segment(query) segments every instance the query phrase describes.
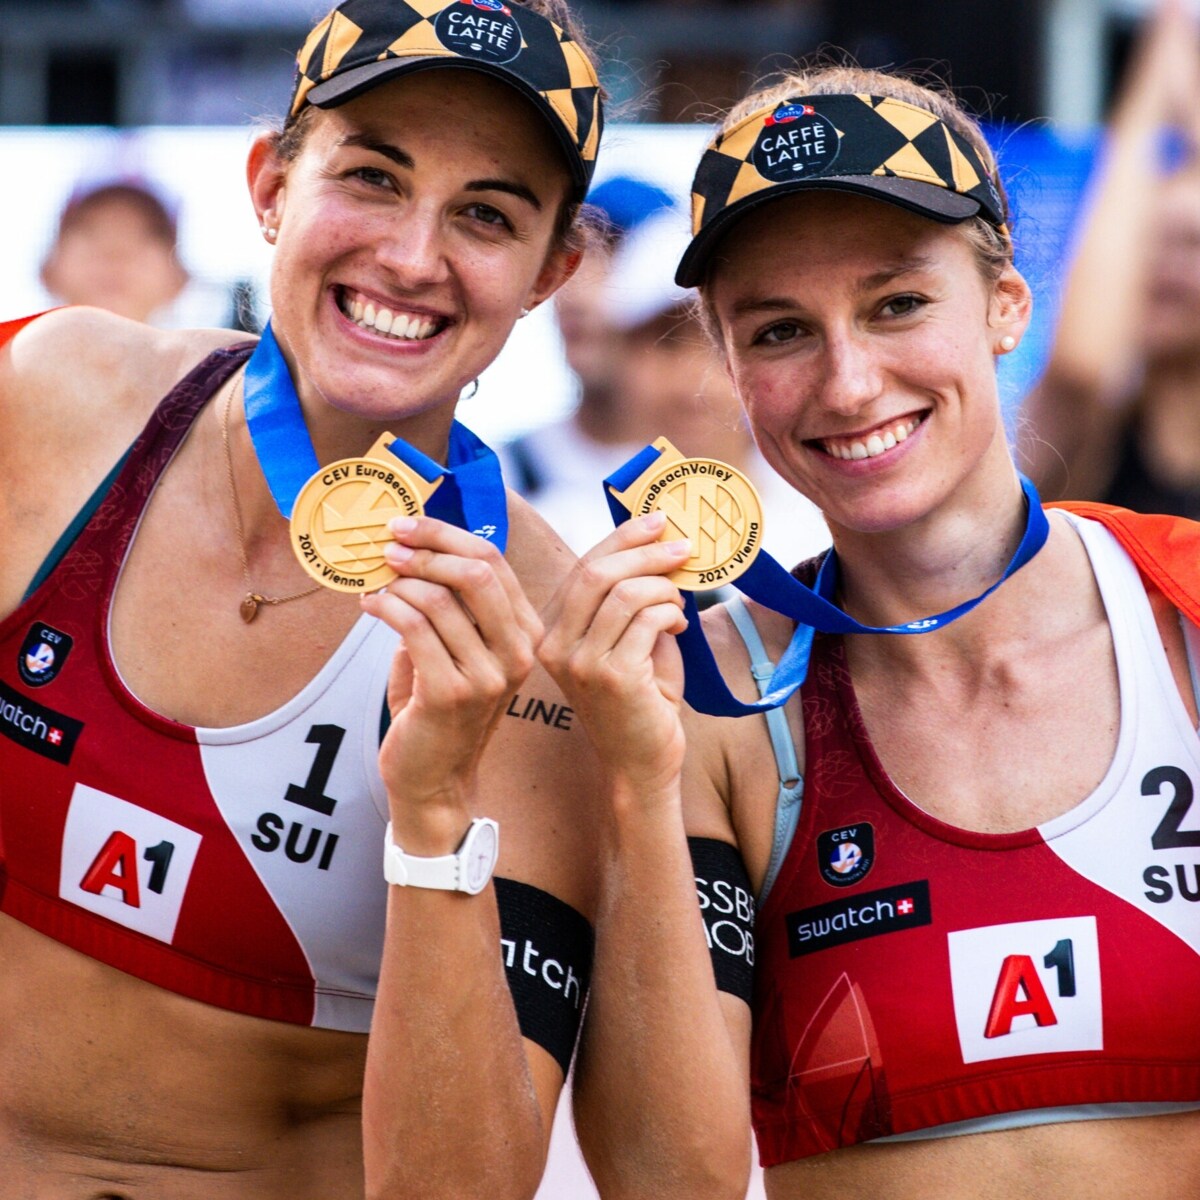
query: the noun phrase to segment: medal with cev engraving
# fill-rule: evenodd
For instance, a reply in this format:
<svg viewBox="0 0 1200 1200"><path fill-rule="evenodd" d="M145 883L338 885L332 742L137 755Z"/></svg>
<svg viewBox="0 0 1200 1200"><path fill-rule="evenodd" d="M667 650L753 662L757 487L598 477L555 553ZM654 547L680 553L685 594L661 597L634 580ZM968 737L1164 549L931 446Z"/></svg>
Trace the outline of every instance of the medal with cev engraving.
<svg viewBox="0 0 1200 1200"><path fill-rule="evenodd" d="M610 486L610 493L634 518L659 510L668 518L660 542L686 538L691 544L691 558L667 578L685 591L709 590L734 581L752 565L762 546L763 518L760 499L747 477L731 465L712 458L687 458L663 436L651 443L660 455L628 488L620 491Z"/></svg>
<svg viewBox="0 0 1200 1200"><path fill-rule="evenodd" d="M299 562L314 580L334 590L361 595L384 587L398 576L382 557L385 546L392 540L387 524L396 517L420 517L429 498L443 482L441 477L426 482L388 450L396 437L385 432L363 457L338 460L320 469L299 489L290 518L290 543Z"/></svg>

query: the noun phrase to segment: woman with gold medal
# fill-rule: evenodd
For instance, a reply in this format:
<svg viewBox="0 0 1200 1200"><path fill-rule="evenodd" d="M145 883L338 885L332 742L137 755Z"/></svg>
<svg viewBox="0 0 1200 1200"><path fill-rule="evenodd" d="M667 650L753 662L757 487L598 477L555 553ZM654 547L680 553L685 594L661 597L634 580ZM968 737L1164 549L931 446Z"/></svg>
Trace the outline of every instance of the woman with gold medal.
<svg viewBox="0 0 1200 1200"><path fill-rule="evenodd" d="M159 331L92 309L66 309L3 327L0 354L0 513L6 530L0 592L0 846L0 1157L5 1195L77 1200L191 1197L528 1196L535 1191L588 980L595 890L586 747L579 729L504 715L563 702L534 659L542 606L566 574L569 552L524 503L506 497L492 453L452 419L458 395L495 357L521 313L547 300L577 262L575 218L593 168L601 126L599 83L563 0L347 0L315 28L300 53L292 107L282 132L258 137L248 157L249 192L265 239L274 246L271 327L256 346L225 330Z"/></svg>
<svg viewBox="0 0 1200 1200"><path fill-rule="evenodd" d="M597 745L610 795L596 961L574 1092L584 1150L605 1196L738 1197L744 1193L752 1123L772 1199L1177 1196L1200 1180L1200 1039L1193 1013L1200 977L1197 667L1200 663L1200 526L1091 504L1047 512L1013 465L998 401L997 366L1026 332L1031 293L1015 267L1007 207L995 161L978 127L952 97L888 74L834 66L790 75L739 103L708 147L693 184L694 235L676 279L696 287L761 450L776 471L824 512L835 548L790 573L760 555L736 584L749 597L698 614L674 586L690 565L725 570L718 544L734 547L750 526L735 492L683 486L703 466L655 442L606 483L625 523L581 561L555 603L541 653Z"/></svg>

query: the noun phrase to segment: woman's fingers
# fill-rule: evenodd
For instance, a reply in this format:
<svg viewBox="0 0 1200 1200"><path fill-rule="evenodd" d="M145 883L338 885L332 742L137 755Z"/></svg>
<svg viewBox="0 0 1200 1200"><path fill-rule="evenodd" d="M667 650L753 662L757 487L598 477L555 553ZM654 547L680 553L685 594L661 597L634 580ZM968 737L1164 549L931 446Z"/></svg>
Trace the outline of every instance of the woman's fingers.
<svg viewBox="0 0 1200 1200"><path fill-rule="evenodd" d="M422 701L439 709L448 708L462 714L467 705L489 707L525 679L535 660L535 650L543 632L541 622L499 551L483 539L439 521L426 518L394 522L396 540L384 553L399 576L380 591L362 599L364 610L383 620L402 635L410 678L405 698L416 692Z"/></svg>
<svg viewBox="0 0 1200 1200"><path fill-rule="evenodd" d="M512 570L497 547L482 538L441 521L429 518L402 518L391 522L395 540L385 547L385 558L399 576L386 590L395 589L403 579L417 579L438 585L456 595L488 644L500 645L517 630L533 640L541 639L541 621Z"/></svg>
<svg viewBox="0 0 1200 1200"><path fill-rule="evenodd" d="M546 611L547 624L553 626L559 639L570 642L583 637L606 599L623 581L641 577L663 577L683 564L691 553L687 541L657 541L665 525L665 519L658 513L648 517L626 522L589 552L578 562Z"/></svg>
<svg viewBox="0 0 1200 1200"><path fill-rule="evenodd" d="M658 631L678 633L686 626L679 590L661 575L621 580L611 589L598 608L585 637L578 644L589 646L596 656L612 655L622 643L626 643L621 661L629 661L628 639L634 627L645 627L647 613L655 612L653 623Z"/></svg>
<svg viewBox="0 0 1200 1200"><path fill-rule="evenodd" d="M517 631L536 640L541 636L541 622L519 585L514 590L506 586L507 565L498 557L467 557L427 550L414 550L402 545L392 545L386 553L387 559L400 576L384 590L393 590L407 580L419 580L436 586L457 597L460 607L478 627L486 644L498 644Z"/></svg>
<svg viewBox="0 0 1200 1200"><path fill-rule="evenodd" d="M481 606L488 594L492 594L491 611L501 604L496 587L502 592L520 624L531 632L540 631L540 623L510 565L496 546L479 536L432 518L398 518L389 525L395 540L385 548L385 558L400 575L426 578L450 587L464 596L474 595ZM472 615L481 621L484 615L469 604Z"/></svg>
<svg viewBox="0 0 1200 1200"><path fill-rule="evenodd" d="M642 608L627 622L616 641L602 651L597 644L581 644L571 658L570 668L578 686L590 688L600 685L608 692L626 696L651 684L658 691L665 694L674 692L674 686L664 687L659 675L663 666L657 655L663 635L676 635L686 627L686 618L674 603L661 603Z"/></svg>
<svg viewBox="0 0 1200 1200"><path fill-rule="evenodd" d="M406 647L418 671L471 675L482 671L487 663L497 656L497 652L484 644L478 630L452 592L446 589L417 580L409 580L400 585L394 584L364 601L372 613L385 621L404 637Z"/></svg>

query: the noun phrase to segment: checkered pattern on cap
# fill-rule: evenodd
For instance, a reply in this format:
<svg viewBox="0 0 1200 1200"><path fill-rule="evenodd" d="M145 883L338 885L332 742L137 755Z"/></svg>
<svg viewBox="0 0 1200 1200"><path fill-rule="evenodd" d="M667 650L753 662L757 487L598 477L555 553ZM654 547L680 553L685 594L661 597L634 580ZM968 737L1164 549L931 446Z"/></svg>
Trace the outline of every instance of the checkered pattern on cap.
<svg viewBox="0 0 1200 1200"><path fill-rule="evenodd" d="M978 214L1007 234L1003 201L977 151L959 134L927 110L893 98L856 94L790 98L759 109L714 139L705 151L695 176L692 195L693 239L680 264L677 280L682 286L693 286L702 280L704 263L719 237L749 208L784 194L811 188L855 191L900 205L942 222L957 222ZM804 161L803 148L795 152L797 164L772 165L769 149L788 125L798 121L819 124L820 130L834 134L815 161Z"/></svg>
<svg viewBox="0 0 1200 1200"><path fill-rule="evenodd" d="M345 0L312 30L297 56L297 74L290 111L293 116L309 103L322 108L340 104L380 82L418 68L444 64L475 68L511 83L531 99L547 118L567 154L578 190L585 191L594 169L603 123L600 86L594 66L580 46L554 22L512 0ZM442 35L453 17L481 20L516 24L521 42L507 58L462 38L458 47L447 44Z"/></svg>

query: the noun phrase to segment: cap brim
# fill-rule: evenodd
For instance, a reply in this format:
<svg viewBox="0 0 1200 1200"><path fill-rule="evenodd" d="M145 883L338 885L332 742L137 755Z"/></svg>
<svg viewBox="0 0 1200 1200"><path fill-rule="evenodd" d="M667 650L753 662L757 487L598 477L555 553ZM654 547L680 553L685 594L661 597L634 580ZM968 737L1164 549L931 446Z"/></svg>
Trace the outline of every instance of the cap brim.
<svg viewBox="0 0 1200 1200"><path fill-rule="evenodd" d="M718 243L729 231L731 227L753 209L790 195L813 190L827 190L855 193L893 204L941 223L957 224L979 214L982 206L975 199L936 185L890 176L840 176L832 175L764 188L726 207L693 238L680 261L675 280L680 287L696 287L703 281L709 261Z"/></svg>
<svg viewBox="0 0 1200 1200"><path fill-rule="evenodd" d="M320 109L336 107L393 78L434 68L470 70L488 75L507 84L530 101L546 121L565 155L577 198L581 198L589 183L589 175L577 145L571 139L561 120L541 93L503 66L451 56L430 55L387 58L349 69L311 88L305 96L305 101Z"/></svg>

